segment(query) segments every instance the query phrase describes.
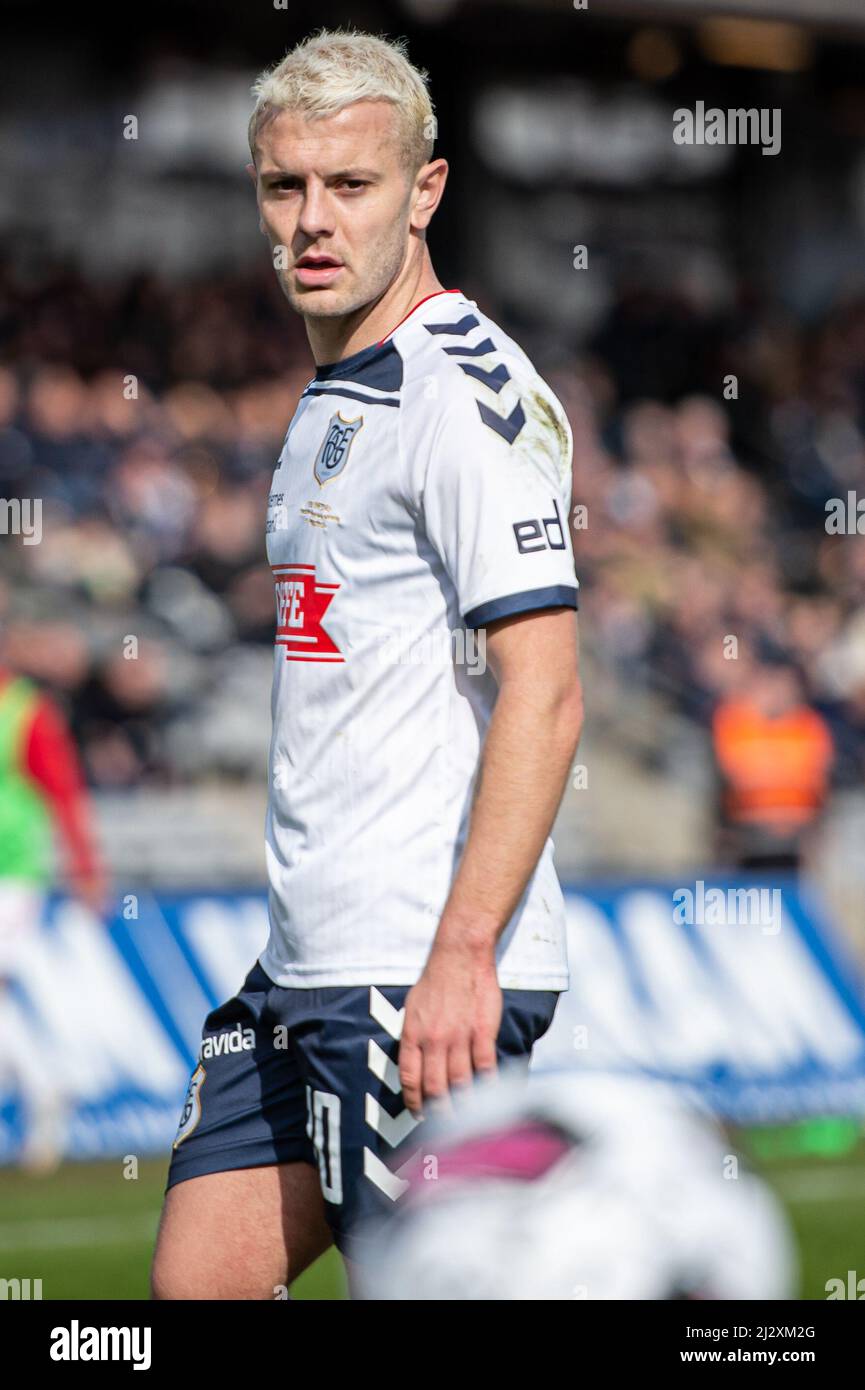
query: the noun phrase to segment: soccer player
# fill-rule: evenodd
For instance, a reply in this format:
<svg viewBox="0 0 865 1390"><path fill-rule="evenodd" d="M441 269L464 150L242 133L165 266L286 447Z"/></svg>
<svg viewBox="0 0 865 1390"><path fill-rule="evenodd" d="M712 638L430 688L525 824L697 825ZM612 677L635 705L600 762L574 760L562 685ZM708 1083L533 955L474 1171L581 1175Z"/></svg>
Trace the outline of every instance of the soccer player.
<svg viewBox="0 0 865 1390"><path fill-rule="evenodd" d="M271 936L237 995L209 1015L174 1147L153 1273L156 1298L273 1298L334 1240L351 1263L364 1255L349 1234L357 1221L399 1199L408 1182L399 1172L424 1142L418 1127L431 1104L465 1103L469 1085L510 1058L524 1067L567 982L564 906L548 838L577 744L581 720L576 631L577 588L569 529L571 435L562 407L517 344L458 290L442 288L433 270L425 234L444 191L448 164L432 156L434 120L426 83L399 45L358 33L320 32L259 78L249 135L259 214L285 297L304 320L316 369L288 429L273 480L266 526L277 611L270 791L266 831Z"/></svg>

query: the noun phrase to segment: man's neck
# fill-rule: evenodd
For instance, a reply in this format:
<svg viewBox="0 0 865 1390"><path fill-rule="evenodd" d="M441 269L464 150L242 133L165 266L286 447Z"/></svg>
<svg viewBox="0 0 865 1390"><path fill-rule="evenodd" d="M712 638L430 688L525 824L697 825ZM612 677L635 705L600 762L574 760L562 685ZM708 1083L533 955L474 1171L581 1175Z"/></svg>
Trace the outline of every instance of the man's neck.
<svg viewBox="0 0 865 1390"><path fill-rule="evenodd" d="M420 301L444 289L436 276L426 250L420 264L410 269L406 267L379 298L343 318L306 318L305 323L313 357L317 366L337 362L382 340L403 320Z"/></svg>

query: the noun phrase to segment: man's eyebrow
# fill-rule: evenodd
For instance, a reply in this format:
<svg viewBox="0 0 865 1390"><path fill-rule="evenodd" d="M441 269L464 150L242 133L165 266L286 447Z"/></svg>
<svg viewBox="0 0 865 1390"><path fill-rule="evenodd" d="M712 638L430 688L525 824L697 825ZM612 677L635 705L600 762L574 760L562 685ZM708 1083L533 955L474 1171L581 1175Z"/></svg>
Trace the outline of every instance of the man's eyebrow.
<svg viewBox="0 0 865 1390"><path fill-rule="evenodd" d="M325 181L344 179L363 179L378 180L381 176L380 172L359 168L350 168L332 173L325 176ZM267 167L259 170L259 176L263 179L293 179L302 180L303 175L293 171L276 167Z"/></svg>
<svg viewBox="0 0 865 1390"><path fill-rule="evenodd" d="M356 179L360 178L376 180L382 176L379 172L362 168L350 168L327 176L329 179Z"/></svg>

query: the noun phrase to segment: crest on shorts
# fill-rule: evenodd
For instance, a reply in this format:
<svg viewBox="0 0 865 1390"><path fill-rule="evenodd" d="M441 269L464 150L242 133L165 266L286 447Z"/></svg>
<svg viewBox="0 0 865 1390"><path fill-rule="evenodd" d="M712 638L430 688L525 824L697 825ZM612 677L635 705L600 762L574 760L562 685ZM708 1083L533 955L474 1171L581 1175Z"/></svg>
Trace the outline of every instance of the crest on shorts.
<svg viewBox="0 0 865 1390"><path fill-rule="evenodd" d="M194 1130L200 1121L202 1111L200 1094L206 1075L204 1067L199 1063L192 1075L189 1084L176 1137L173 1146L175 1150Z"/></svg>
<svg viewBox="0 0 865 1390"><path fill-rule="evenodd" d="M315 460L313 469L316 480L322 485L339 475L345 468L353 440L363 424L363 416L350 421L344 419L338 410L331 418L325 435Z"/></svg>

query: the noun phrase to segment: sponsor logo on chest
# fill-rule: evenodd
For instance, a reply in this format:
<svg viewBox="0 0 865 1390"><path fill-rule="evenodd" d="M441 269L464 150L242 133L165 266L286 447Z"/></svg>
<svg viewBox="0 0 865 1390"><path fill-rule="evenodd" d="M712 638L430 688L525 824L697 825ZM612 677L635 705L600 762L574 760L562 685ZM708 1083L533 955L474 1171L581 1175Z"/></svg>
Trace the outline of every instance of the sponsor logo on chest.
<svg viewBox="0 0 865 1390"><path fill-rule="evenodd" d="M311 564L282 564L272 566L275 581L277 620L276 644L284 648L286 660L330 661L344 661L342 653L322 625L322 620L340 585L320 582L315 576L315 566Z"/></svg>

